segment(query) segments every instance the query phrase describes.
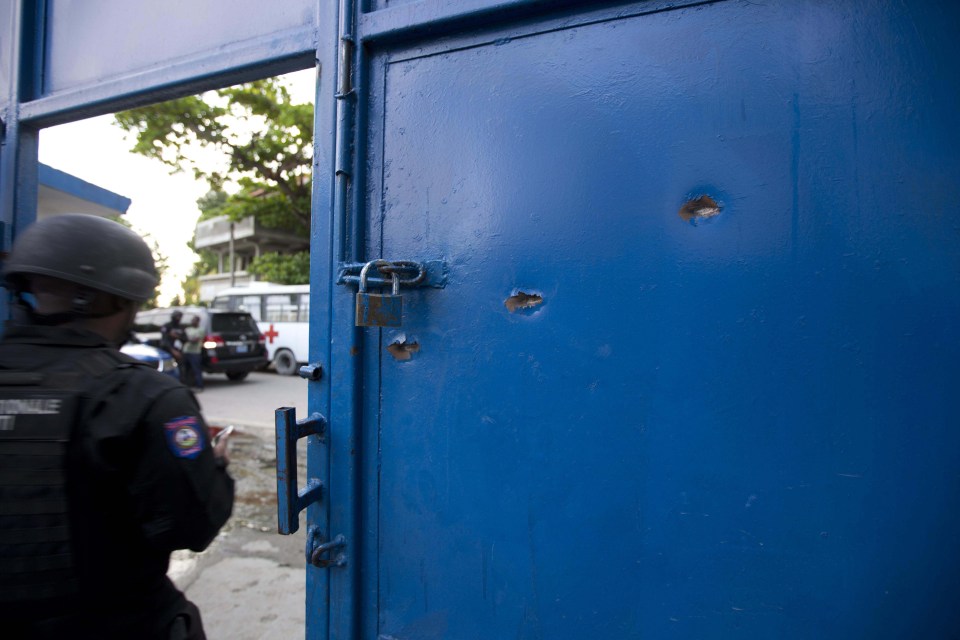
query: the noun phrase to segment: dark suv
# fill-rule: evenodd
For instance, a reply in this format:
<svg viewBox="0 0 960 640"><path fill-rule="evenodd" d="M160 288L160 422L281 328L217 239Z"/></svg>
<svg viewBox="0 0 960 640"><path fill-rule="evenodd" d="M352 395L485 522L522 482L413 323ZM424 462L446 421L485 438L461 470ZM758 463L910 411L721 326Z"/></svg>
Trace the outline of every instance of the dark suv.
<svg viewBox="0 0 960 640"><path fill-rule="evenodd" d="M235 381L243 380L251 371L264 367L267 363L265 340L252 316L245 312L213 310L201 307L170 307L142 311L137 314L134 331L141 340L155 346L160 347L160 332L163 325L169 322L173 311L182 311L181 326L187 327L195 316L200 318L200 325L205 335L202 352L203 373L225 373L228 379Z"/></svg>

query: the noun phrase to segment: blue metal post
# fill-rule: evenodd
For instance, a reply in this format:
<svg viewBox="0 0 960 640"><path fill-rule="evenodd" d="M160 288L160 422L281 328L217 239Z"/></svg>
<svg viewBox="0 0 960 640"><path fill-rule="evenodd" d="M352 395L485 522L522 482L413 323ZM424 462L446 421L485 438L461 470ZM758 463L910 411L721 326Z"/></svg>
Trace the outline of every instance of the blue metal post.
<svg viewBox="0 0 960 640"><path fill-rule="evenodd" d="M317 77L314 118L314 168L312 185L310 339L310 361L320 363L332 374L308 383L308 410L328 416L330 423L326 442L308 442L307 467L309 476L320 479L328 488L328 500L309 506L307 510L308 528L330 533L332 501L339 498L339 483L333 480L330 463L332 447L342 448L341 440L344 426L348 434L352 413L349 403L344 408L343 400L352 394L350 344L333 339L332 329L334 317L333 296L340 250L336 241L341 217L337 209L336 136L338 119L336 106L338 49L334 25L338 25L339 5L334 2L319 2L316 22L321 27L316 50ZM331 572L339 576L347 567L338 567L325 570L308 564L305 589L306 640L326 640L329 636Z"/></svg>
<svg viewBox="0 0 960 640"><path fill-rule="evenodd" d="M359 556L360 508L358 497L361 439L360 386L361 367L357 355L361 350L362 333L353 326L354 302L352 294L342 287L331 291L330 303L331 339L331 379L330 498L329 536L344 535L348 551L346 565L329 570L328 599L323 606L329 606L327 635L322 635L308 618L307 640L326 638L354 638L363 636L359 626ZM330 233L332 252L327 258L332 260L331 266L356 260L361 253L363 240L362 211L351 198L363 184L357 177L357 162L353 152L356 144L355 123L357 96L362 94L355 75L359 53L355 44L355 14L358 9L354 0L339 0L335 22L320 22L327 25L338 25L336 31L328 27L321 37L326 52L332 59L328 68L337 70L330 75L336 79L335 92L319 98L318 106L335 96L336 129L332 139L335 151L332 164L327 167L318 166L316 176L335 174ZM310 582L316 575L312 572L308 577L308 592L314 591Z"/></svg>

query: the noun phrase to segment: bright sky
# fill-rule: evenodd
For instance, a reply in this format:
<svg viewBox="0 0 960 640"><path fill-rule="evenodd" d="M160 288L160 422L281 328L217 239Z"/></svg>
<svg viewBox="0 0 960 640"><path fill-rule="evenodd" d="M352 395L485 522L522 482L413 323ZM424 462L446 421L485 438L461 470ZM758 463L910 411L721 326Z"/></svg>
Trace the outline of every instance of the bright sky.
<svg viewBox="0 0 960 640"><path fill-rule="evenodd" d="M45 129L40 134L39 160L43 163L131 199L131 204L125 217L137 231L156 240L162 254L166 255L168 267L161 284L160 304L165 304L181 291L180 284L191 270L196 257L186 244L191 240L199 214L195 201L209 190L206 181L196 181L190 173L171 174L168 167L157 161L130 152L133 142L122 129L113 124L113 116L107 115ZM285 75L295 103L313 102L314 70Z"/></svg>

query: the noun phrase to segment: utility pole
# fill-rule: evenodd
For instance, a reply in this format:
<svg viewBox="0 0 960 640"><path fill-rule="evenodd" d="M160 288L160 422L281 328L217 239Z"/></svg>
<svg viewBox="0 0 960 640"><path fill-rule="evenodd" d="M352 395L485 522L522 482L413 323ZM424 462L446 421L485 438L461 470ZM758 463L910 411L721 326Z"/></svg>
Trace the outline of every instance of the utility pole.
<svg viewBox="0 0 960 640"><path fill-rule="evenodd" d="M230 286L231 288L235 286L235 264L234 241L234 222L231 221L229 227L230 231L229 240L229 251L230 273Z"/></svg>

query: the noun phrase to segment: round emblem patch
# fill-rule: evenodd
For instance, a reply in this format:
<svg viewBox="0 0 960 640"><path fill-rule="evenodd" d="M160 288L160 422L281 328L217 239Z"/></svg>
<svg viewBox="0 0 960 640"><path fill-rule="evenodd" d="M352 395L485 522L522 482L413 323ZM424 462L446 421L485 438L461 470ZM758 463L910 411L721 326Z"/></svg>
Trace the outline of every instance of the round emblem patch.
<svg viewBox="0 0 960 640"><path fill-rule="evenodd" d="M187 427L178 430L174 437L175 441L179 447L183 449L195 446L199 440L199 435L194 429Z"/></svg>
<svg viewBox="0 0 960 640"><path fill-rule="evenodd" d="M183 416L167 422L164 426L165 434L170 450L176 457L192 459L198 456L203 447L202 429L199 419L195 416Z"/></svg>

